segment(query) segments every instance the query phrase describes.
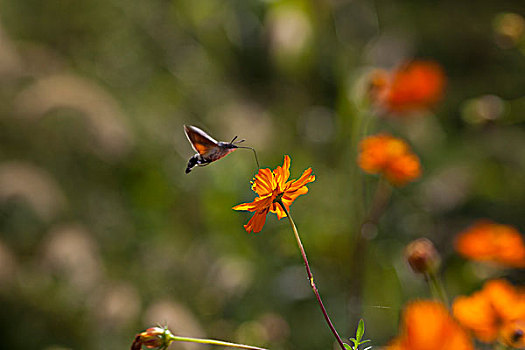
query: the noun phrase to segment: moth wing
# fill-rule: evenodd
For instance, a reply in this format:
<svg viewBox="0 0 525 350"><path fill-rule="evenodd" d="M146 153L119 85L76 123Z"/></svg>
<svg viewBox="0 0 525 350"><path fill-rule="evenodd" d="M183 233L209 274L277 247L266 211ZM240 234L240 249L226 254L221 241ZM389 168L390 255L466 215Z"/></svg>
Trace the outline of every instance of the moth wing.
<svg viewBox="0 0 525 350"><path fill-rule="evenodd" d="M184 125L185 133L192 147L195 151L201 155L205 155L207 153L212 149L217 146L217 141L210 136L202 130L194 126L188 125Z"/></svg>

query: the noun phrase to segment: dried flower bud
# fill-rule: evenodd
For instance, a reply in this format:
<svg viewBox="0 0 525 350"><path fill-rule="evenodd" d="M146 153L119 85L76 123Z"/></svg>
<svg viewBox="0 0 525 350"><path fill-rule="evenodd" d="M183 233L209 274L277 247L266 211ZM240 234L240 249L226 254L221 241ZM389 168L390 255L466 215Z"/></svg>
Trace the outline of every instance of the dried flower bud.
<svg viewBox="0 0 525 350"><path fill-rule="evenodd" d="M136 335L135 339L132 344L131 350L141 350L143 345L144 346L149 349L166 349L173 340L172 338L173 336L171 332L166 328L156 327L152 327L143 332Z"/></svg>
<svg viewBox="0 0 525 350"><path fill-rule="evenodd" d="M440 257L433 244L431 241L425 238L421 238L414 241L407 245L405 249L405 257L412 269L416 273L426 273L434 271L438 268L440 261Z"/></svg>

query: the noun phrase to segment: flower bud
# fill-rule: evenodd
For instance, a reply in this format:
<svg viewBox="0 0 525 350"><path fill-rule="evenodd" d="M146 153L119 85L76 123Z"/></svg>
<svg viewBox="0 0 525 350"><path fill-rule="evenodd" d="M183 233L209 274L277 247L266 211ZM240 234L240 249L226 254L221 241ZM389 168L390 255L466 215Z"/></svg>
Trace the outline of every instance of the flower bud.
<svg viewBox="0 0 525 350"><path fill-rule="evenodd" d="M135 339L132 344L131 350L141 350L143 345L144 346L149 349L166 349L172 341L173 334L166 328L156 327L152 327L143 332L136 335Z"/></svg>
<svg viewBox="0 0 525 350"><path fill-rule="evenodd" d="M440 257L433 244L431 241L425 238L421 238L416 240L409 243L405 249L405 257L412 269L416 273L420 273L425 274L436 270L440 263Z"/></svg>

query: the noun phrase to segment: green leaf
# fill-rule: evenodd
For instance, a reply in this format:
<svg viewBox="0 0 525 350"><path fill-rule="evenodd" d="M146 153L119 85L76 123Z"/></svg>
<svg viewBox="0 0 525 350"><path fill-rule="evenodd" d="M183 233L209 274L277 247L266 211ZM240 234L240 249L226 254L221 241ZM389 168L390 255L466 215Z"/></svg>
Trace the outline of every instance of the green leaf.
<svg viewBox="0 0 525 350"><path fill-rule="evenodd" d="M343 343L343 344L347 350L353 350L352 346L348 345L350 344Z"/></svg>
<svg viewBox="0 0 525 350"><path fill-rule="evenodd" d="M359 344L363 336L365 331L365 327L363 319L360 319L357 330L356 331L356 339Z"/></svg>

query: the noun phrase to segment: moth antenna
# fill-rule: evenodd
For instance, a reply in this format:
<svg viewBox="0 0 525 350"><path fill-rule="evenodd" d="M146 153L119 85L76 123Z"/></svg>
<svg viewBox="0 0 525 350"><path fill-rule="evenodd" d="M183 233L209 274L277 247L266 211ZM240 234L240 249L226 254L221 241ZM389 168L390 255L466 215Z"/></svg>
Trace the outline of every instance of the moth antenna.
<svg viewBox="0 0 525 350"><path fill-rule="evenodd" d="M231 141L230 143L233 144L234 142L238 137L239 136L235 136Z"/></svg>
<svg viewBox="0 0 525 350"><path fill-rule="evenodd" d="M260 165L258 159L257 154L254 148L245 146L238 146L238 148L249 149L253 151L257 165L258 169L260 169ZM236 142L238 143L243 141L245 140L240 140L242 141Z"/></svg>

